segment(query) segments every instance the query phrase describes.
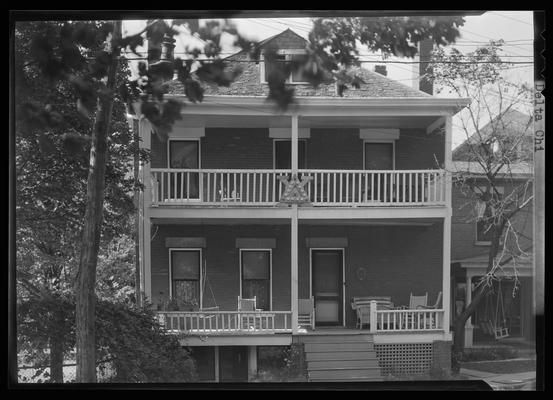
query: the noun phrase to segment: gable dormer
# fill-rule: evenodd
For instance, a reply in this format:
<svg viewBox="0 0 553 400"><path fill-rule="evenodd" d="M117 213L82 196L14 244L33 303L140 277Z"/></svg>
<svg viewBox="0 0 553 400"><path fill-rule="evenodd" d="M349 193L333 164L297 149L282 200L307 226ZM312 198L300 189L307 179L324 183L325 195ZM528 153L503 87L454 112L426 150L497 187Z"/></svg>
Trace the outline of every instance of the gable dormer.
<svg viewBox="0 0 553 400"><path fill-rule="evenodd" d="M276 61L284 63L293 61L296 58L301 57L306 54L306 47L307 41L292 30L288 29L283 32L259 43L261 49L260 54L259 71L260 83L266 83L271 70L271 65L266 61L265 54L273 49L277 54L272 56L276 58ZM290 84L308 84L307 80L302 78L302 70L291 72L286 82Z"/></svg>

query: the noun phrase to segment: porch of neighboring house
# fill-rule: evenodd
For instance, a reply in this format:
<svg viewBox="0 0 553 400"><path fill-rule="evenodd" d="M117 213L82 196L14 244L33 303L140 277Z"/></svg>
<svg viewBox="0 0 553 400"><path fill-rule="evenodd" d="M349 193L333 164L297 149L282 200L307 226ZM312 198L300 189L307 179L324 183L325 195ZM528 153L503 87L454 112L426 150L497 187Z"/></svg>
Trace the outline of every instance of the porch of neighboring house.
<svg viewBox="0 0 553 400"><path fill-rule="evenodd" d="M499 272L501 279L493 283L493 288L483 301L479 305L465 325L465 347L472 348L501 346L505 344L512 344L524 346L535 342L535 314L533 310L533 276L531 259L517 264L517 271L516 286L514 270L507 265L502 272ZM452 270L452 302L451 306L452 324L455 317L471 300L486 269L485 257L475 257L454 264Z"/></svg>

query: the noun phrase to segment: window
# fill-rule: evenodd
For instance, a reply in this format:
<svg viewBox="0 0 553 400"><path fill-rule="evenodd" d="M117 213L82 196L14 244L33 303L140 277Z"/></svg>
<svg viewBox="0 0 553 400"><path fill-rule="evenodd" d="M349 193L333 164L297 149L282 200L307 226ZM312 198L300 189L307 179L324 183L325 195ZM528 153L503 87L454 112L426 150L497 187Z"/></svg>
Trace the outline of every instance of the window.
<svg viewBox="0 0 553 400"><path fill-rule="evenodd" d="M489 202L492 196L486 187L480 187L481 194L476 206L477 215L476 228L476 243L486 245L490 244L493 238L492 230L490 228L492 222L493 214L492 206ZM500 187L495 187L499 193L497 200L501 200L504 188Z"/></svg>
<svg viewBox="0 0 553 400"><path fill-rule="evenodd" d="M390 170L394 169L394 142L366 142L364 144L364 167L368 170Z"/></svg>
<svg viewBox="0 0 553 400"><path fill-rule="evenodd" d="M170 269L171 291L171 297L181 303L200 305L200 277L201 255L201 250L197 249L192 250L170 249Z"/></svg>
<svg viewBox="0 0 553 400"><path fill-rule="evenodd" d="M168 140L168 158L169 168L174 169L200 169L200 144L199 140ZM199 173L195 172L174 172L169 178L168 187L170 197L188 199L199 199Z"/></svg>
<svg viewBox="0 0 553 400"><path fill-rule="evenodd" d="M304 50L279 50L275 56L275 61L282 63L290 62L294 60L298 60L298 61L306 56ZM303 76L303 68L301 67L293 71L292 71L286 81L287 83L304 84L309 83ZM264 60L260 64L261 71L262 83L267 83L269 75L273 70L276 67Z"/></svg>
<svg viewBox="0 0 553 400"><path fill-rule="evenodd" d="M300 69L294 70L293 70L291 74L289 79L291 84L292 83L308 83L308 81L304 76L304 71L303 67L298 68ZM292 60L296 60L301 61L306 58L305 54L291 54L287 57Z"/></svg>
<svg viewBox="0 0 553 400"><path fill-rule="evenodd" d="M274 140L274 169L291 169L291 140ZM298 140L298 169L306 169L306 140Z"/></svg>
<svg viewBox="0 0 553 400"><path fill-rule="evenodd" d="M275 65L266 61L263 62L264 66L264 82L267 82L271 72L275 69ZM275 61L279 63L284 63L286 60L286 55L284 54L277 54L273 57L275 57Z"/></svg>
<svg viewBox="0 0 553 400"><path fill-rule="evenodd" d="M264 310L271 310L271 250L241 250L241 294L242 298L251 298L256 297L256 308Z"/></svg>
<svg viewBox="0 0 553 400"><path fill-rule="evenodd" d="M188 169L199 169L199 140L169 140L169 168Z"/></svg>

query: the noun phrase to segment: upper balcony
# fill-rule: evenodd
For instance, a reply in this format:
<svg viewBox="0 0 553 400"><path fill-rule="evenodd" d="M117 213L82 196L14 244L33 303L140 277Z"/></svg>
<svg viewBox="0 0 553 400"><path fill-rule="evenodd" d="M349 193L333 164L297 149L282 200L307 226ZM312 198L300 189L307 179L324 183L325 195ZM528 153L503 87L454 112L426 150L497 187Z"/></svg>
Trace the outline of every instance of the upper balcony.
<svg viewBox="0 0 553 400"><path fill-rule="evenodd" d="M307 196L307 203L313 206L350 207L381 207L445 205L446 197L446 182L444 170L325 170L299 169L298 174L299 180L304 183L302 188ZM263 170L239 169L172 169L152 168L152 206L264 206L268 207L280 205L291 177L291 170L261 169Z"/></svg>
<svg viewBox="0 0 553 400"><path fill-rule="evenodd" d="M201 103L188 106L182 110L183 119L175 124L166 141L151 133L153 128L144 121L141 126L141 136L144 147L151 149L151 162L144 169L146 207L156 207L155 218L173 218L176 210L199 208L216 209L208 212L212 218L227 218L231 209L244 209L238 213L244 218L248 208L258 208L259 215L288 202L291 190L303 200L303 212L311 217L322 216L322 210L337 209L336 215L362 214L370 219L383 209L396 208L406 216L410 209L434 210L439 215L449 204L447 167L450 159L451 117L463 104L457 100L431 98L395 99L350 99L302 98L297 105L284 113L276 113L264 97L212 96ZM284 209L276 213L282 216L286 214ZM186 216L192 218L197 216L186 212Z"/></svg>

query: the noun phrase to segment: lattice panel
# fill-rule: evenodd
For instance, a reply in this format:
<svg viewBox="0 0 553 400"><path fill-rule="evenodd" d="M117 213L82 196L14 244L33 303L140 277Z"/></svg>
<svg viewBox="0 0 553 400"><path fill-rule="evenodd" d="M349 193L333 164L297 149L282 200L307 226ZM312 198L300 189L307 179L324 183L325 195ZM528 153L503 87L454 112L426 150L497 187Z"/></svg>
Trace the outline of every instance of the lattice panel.
<svg viewBox="0 0 553 400"><path fill-rule="evenodd" d="M425 374L429 373L432 365L433 347L433 343L411 343L409 344L375 344L376 354L381 368L382 376L391 375L395 376Z"/></svg>

